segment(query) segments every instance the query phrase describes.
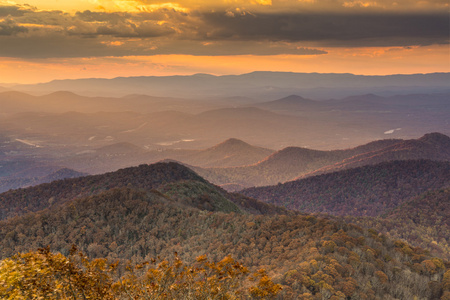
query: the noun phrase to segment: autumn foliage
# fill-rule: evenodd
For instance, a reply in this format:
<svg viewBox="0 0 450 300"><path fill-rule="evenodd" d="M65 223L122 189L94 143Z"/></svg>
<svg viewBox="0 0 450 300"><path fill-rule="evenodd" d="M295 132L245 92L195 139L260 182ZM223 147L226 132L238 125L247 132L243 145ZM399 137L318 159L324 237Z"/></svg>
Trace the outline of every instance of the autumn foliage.
<svg viewBox="0 0 450 300"><path fill-rule="evenodd" d="M263 269L249 277L253 283L251 287L246 287L250 273L248 269L228 256L216 263L208 261L206 255L198 257L194 263L189 265L180 260L176 253L173 260L151 261L128 266L122 271L118 263L110 263L105 259L97 259L89 260L84 254L73 247L69 256L50 252L49 248L41 248L36 251L16 255L0 262L0 299L106 299L205 299L273 299L281 289L280 285L273 283Z"/></svg>
<svg viewBox="0 0 450 300"><path fill-rule="evenodd" d="M90 299L171 299L187 295L193 299L229 299L240 298L268 299L274 295L278 299L437 299L449 296L448 277L449 262L403 240L391 238L376 228L372 229L328 216L318 216L296 213L278 214L267 205L268 211L255 200L227 194L203 181L197 180L183 167L170 164L165 166L132 168L102 177L90 177L109 186L121 182L134 182L128 177L137 172L139 185L135 183L126 187L114 188L85 197L82 190L89 191L96 186L73 187L81 193L72 200L65 198L57 199L46 209L0 220L1 297L12 297L7 299L45 299L74 297ZM14 195L29 195L30 203L49 202L42 195L70 195L69 180L61 182L60 190L57 183L28 190L8 194L4 199L14 200ZM447 207L438 200L447 195L446 191L431 195L436 207ZM420 225L429 228L431 220L414 214ZM446 213L438 213L432 217L445 222ZM419 200L407 206L418 207ZM72 248L75 243L84 254ZM392 216L403 216L398 210ZM54 254L45 248L49 244Z"/></svg>

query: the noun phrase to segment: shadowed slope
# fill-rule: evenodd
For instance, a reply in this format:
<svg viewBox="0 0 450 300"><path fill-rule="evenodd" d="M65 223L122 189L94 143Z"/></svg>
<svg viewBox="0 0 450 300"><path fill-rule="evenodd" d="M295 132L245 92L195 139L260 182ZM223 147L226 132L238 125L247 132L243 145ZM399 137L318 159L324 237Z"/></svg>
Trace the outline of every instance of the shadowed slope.
<svg viewBox="0 0 450 300"><path fill-rule="evenodd" d="M267 202L306 212L318 212L339 215L368 216L378 216L396 207L427 190L450 187L450 162L438 162L426 160L412 160L410 161L398 161L386 162L371 166L365 166L333 173L320 175L273 186L252 188L240 192L246 195Z"/></svg>

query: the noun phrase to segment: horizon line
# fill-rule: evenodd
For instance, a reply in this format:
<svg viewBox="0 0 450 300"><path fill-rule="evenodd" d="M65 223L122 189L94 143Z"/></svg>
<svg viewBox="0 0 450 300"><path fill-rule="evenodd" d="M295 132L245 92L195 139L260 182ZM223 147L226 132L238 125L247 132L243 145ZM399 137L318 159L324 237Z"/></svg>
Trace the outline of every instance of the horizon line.
<svg viewBox="0 0 450 300"><path fill-rule="evenodd" d="M419 72L411 73L402 73L382 74L384 75L376 74L363 74L330 72L323 73L319 72L305 72L283 71L271 71L256 71L248 72L237 74L223 74L201 73L184 74L162 75L152 75L130 76L101 77L85 77L75 78L55 79L47 81L36 82L30 83L6 82L0 82L0 87L9 88L16 86L45 84L55 82L66 81L89 80L110 80L128 78L158 78L181 77L206 76L215 77L224 77L241 76L253 74L258 73L266 73L299 74L307 74L314 75L312 74L323 75L350 75L355 76L376 77L399 76L427 75L436 74L450 74L450 72L435 72L423 73Z"/></svg>

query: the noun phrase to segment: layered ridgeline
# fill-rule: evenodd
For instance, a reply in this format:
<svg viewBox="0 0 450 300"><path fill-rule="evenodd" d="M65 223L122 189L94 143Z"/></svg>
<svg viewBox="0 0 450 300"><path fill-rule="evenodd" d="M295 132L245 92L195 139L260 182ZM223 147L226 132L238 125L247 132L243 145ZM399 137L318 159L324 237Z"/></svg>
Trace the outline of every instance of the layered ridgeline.
<svg viewBox="0 0 450 300"><path fill-rule="evenodd" d="M45 147L29 149L30 153L40 151L44 159L39 160L30 155L18 156L17 152L23 151L24 144L18 141L12 142L0 136L0 192L38 184L60 179L78 177L90 174L99 174L145 163L154 163L166 159L181 161L186 164L204 167L227 167L248 165L255 164L276 151L251 145L240 140L232 138L226 140L212 147L197 150L181 149L172 149L150 151L145 148L126 142L120 142L92 149L79 151L70 156L62 158L50 159L46 156ZM71 169L81 170L84 172L78 172Z"/></svg>
<svg viewBox="0 0 450 300"><path fill-rule="evenodd" d="M60 80L30 85L16 85L13 89L34 92L61 91L61 90L98 95L124 95L136 93L166 96L203 98L208 97L232 97L237 95L265 99L273 99L292 94L301 94L310 97L325 99L333 97L344 97L355 94L355 92L363 94L377 92L390 95L423 92L434 92L448 91L449 73L440 73L401 75L371 76L348 74L333 74L278 72L257 71L248 74L215 76L207 74L198 74L183 76L156 76L122 77L108 79L94 78L90 79Z"/></svg>
<svg viewBox="0 0 450 300"><path fill-rule="evenodd" d="M276 151L251 145L241 140L233 138L230 138L223 142L212 147L203 150L195 151L182 155L182 154L170 158L179 160L190 165L205 167L229 167L251 165L259 162Z"/></svg>
<svg viewBox="0 0 450 300"><path fill-rule="evenodd" d="M115 112L136 111L142 113L148 113L169 110L178 110L188 112L197 112L218 107L210 101L193 100L182 98L160 97L132 94L121 97L106 97L102 96L96 97L89 97L76 94L71 92L59 90L51 93L40 96L36 96L25 93L13 91L0 91L0 106L3 108L1 114L8 115L16 113L30 112L51 113L65 113L69 111L74 111L83 113L102 112Z"/></svg>
<svg viewBox="0 0 450 300"><path fill-rule="evenodd" d="M11 189L16 189L40 184L68 178L74 178L87 175L86 173L78 172L71 169L58 166L37 164L26 160L24 161L17 161L14 163L23 164L30 164L22 168L20 167L20 171L12 172L5 176L0 177L0 193L7 191ZM8 164L1 163L2 167ZM11 167L10 165L5 167Z"/></svg>
<svg viewBox="0 0 450 300"><path fill-rule="evenodd" d="M242 212L266 213L287 212L280 208L239 195L233 195L211 184L186 167L176 163L158 163L151 165L141 165L137 167L132 167L105 174L66 179L22 189L13 190L0 194L0 205L1 213L0 218L3 219L24 214L28 212L34 212L61 204L76 198L98 194L111 189L127 187L148 192L157 192L169 197L173 190L177 190L173 199L183 204L188 203L202 209Z"/></svg>
<svg viewBox="0 0 450 300"><path fill-rule="evenodd" d="M345 216L345 221L357 223L368 228L372 227L393 237L406 240L414 245L423 247L438 255L450 258L449 244L450 230L448 219L448 205L449 201L447 192L432 192L437 190L450 188L450 162L441 162L424 160L386 162L371 166L366 166L302 179L274 186L252 188L240 191L244 194L267 202L310 213L324 213L341 216Z"/></svg>
<svg viewBox="0 0 450 300"><path fill-rule="evenodd" d="M342 218L347 222L354 223L367 228L373 228L378 231L386 233L392 238L405 240L412 244L429 250L436 255L450 259L450 187L445 189L433 190L428 191L410 200L405 202L394 209L387 212L376 218L366 217L353 217L349 216Z"/></svg>
<svg viewBox="0 0 450 300"><path fill-rule="evenodd" d="M343 150L322 151L296 147L289 147L276 152L260 162L250 166L230 168L194 168L198 173L212 182L227 187L231 185L230 190L247 187L257 186L272 185L304 177L367 165L371 165L386 161L420 159L427 159L439 161L450 161L450 137L439 133L429 133L418 139L405 140L391 139L376 141L355 148Z"/></svg>
<svg viewBox="0 0 450 300"><path fill-rule="evenodd" d="M135 263L158 256L171 258L176 251L183 260L191 263L198 256L207 254L209 259L217 261L228 255L254 270L265 268L273 280L283 286L280 299L345 298L392 299L437 299L449 293L444 277L450 264L438 258L433 258L425 251L400 241L394 241L381 234L339 221L306 215L284 213L268 215L246 213L242 206L247 198L235 196L240 200L231 201L226 198L226 193L214 187L182 165L170 163L128 169L109 174L72 179L11 192L1 195L3 199L16 199L25 205L33 200L46 202L45 209L0 221L0 236L1 254L4 258L20 251L24 252L48 245L54 250L68 255L73 243L78 245L90 258L106 257L112 261L130 259ZM213 207L197 205L202 199ZM60 201L57 195L66 195L68 201ZM52 201L48 201L51 194L55 197ZM196 186L202 191L196 193ZM20 211L18 206L13 208Z"/></svg>
<svg viewBox="0 0 450 300"><path fill-rule="evenodd" d="M167 159L179 161L189 165L193 165L201 167L228 167L250 165L254 164L264 159L275 151L268 149L251 145L235 138L231 138L209 148L196 150L188 149L178 149L148 150L130 143L116 143L86 151L59 161L61 164L93 174L98 174L144 163L153 163Z"/></svg>
<svg viewBox="0 0 450 300"><path fill-rule="evenodd" d="M428 190L433 190L450 187L450 162L442 161L442 162L427 160L407 160L386 162L380 164L365 166L306 178L271 186L250 188L241 191L242 194L270 203L301 211L313 213L326 213L335 215L374 216L379 216Z"/></svg>
<svg viewBox="0 0 450 300"><path fill-rule="evenodd" d="M92 174L102 173L141 163L149 163L168 158L179 160L176 151L172 153L165 150L186 149L205 149L233 137L261 147L278 150L290 146L324 150L342 149L389 137L396 138L407 138L418 137L426 133L439 131L448 135L449 94L430 94L398 96L386 98L374 95L362 95L339 100L320 101L310 100L295 95L266 103L250 103L242 99L203 100L196 104L187 99L172 99L133 95L121 98L84 97L66 92L59 92L43 96L32 96L11 92L0 94L0 129L0 155L5 154L9 160L25 157L47 162ZM189 164L206 167L223 167L238 166L239 160L220 164L195 159L195 163L182 161ZM111 150L114 159L109 169L103 150ZM125 145L135 145L134 149L120 148ZM97 156L105 161L96 164ZM291 151L286 151L286 155L296 155ZM245 164L258 162L263 158ZM131 156L130 151L136 152Z"/></svg>
<svg viewBox="0 0 450 300"><path fill-rule="evenodd" d="M92 174L98 174L145 163L152 163L168 159L182 162L210 181L232 191L254 186L270 185L310 176L366 165L374 164L385 161L415 159L450 160L450 137L439 133L429 133L418 139L405 140L395 139L380 140L346 150L323 151L297 147L288 147L276 152L272 150L255 146L234 138L228 139L212 147L198 150L174 149L149 150L128 142L122 142L74 153L66 157L59 157L54 161L47 159L45 147L31 147L17 141L13 142L5 140L0 146L4 152L0 154L0 175L0 192L13 188L23 187L49 181L49 177L63 166ZM33 155L44 156L44 163L29 157L31 154L22 158L14 154L6 154L23 151L24 146L31 148ZM83 175L67 171L64 176L59 171L60 178L79 176ZM98 137L92 135L93 141Z"/></svg>

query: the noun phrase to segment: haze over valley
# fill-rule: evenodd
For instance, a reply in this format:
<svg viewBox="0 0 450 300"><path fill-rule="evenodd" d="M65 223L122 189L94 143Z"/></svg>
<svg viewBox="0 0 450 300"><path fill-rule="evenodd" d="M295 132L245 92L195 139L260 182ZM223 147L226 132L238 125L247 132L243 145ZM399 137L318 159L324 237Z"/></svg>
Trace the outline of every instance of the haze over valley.
<svg viewBox="0 0 450 300"><path fill-rule="evenodd" d="M264 99L243 97L238 94L221 95L222 85L230 84L228 78L215 77L217 84L209 88L219 95L215 98L174 98L135 94L121 97L99 96L83 96L66 91L57 91L40 96L14 91L0 92L2 112L0 116L1 134L1 190L49 181L52 175L61 169L68 170L57 173L69 177L81 174L99 174L127 167L167 160L175 160L188 165L214 183L237 188L274 184L305 176L394 159L429 159L448 160L446 137L427 140L424 135L435 132L450 136L449 112L449 94L443 84L448 74L433 74L435 88L440 85L440 93L425 93L384 96L372 94L346 96L340 99L315 100L296 95L290 95L270 101ZM299 87L322 77L331 85L330 74L282 74L284 81L274 81L272 85L285 83L288 78L293 86L296 81ZM407 91L416 84L415 77L400 77L403 81L396 83ZM362 78L381 90L386 82L382 76L374 78ZM192 76L189 81L196 86L204 84L203 77ZM139 82L145 79L130 78L126 83ZM267 81L278 74L266 72ZM165 80L174 88L174 77ZM114 81L103 80L105 85L114 86ZM426 80L421 87L427 91ZM149 78L151 82L158 78Z"/></svg>

